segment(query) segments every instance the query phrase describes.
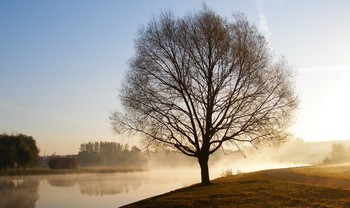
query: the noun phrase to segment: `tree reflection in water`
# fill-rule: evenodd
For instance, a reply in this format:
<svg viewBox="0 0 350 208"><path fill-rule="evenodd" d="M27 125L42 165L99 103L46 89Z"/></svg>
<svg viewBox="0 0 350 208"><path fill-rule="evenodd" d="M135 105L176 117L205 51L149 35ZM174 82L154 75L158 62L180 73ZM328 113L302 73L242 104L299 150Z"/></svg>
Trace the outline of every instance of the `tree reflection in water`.
<svg viewBox="0 0 350 208"><path fill-rule="evenodd" d="M49 176L47 179L48 184L49 184L53 187L71 187L77 184L77 180L76 182L75 177L71 178L72 177L67 178L67 176L63 177Z"/></svg>
<svg viewBox="0 0 350 208"><path fill-rule="evenodd" d="M16 177L0 177L0 208L11 207L15 208L19 207L23 208L62 207L102 207L121 206L132 202L159 194L195 183L198 178L193 174L193 170L181 170L182 175L172 170L159 170L155 171L135 172L126 173L84 174L32 176Z"/></svg>
<svg viewBox="0 0 350 208"><path fill-rule="evenodd" d="M13 179L9 177L0 177L0 208L9 208L7 207L16 208L36 208L36 203L39 198L39 192L38 194L39 186L39 180L35 178L30 177L26 177L19 179Z"/></svg>
<svg viewBox="0 0 350 208"><path fill-rule="evenodd" d="M123 193L127 193L131 190L134 190L141 186L143 182L142 180L135 180L135 177L127 177L126 174L123 178L119 175L111 175L107 174L103 175L97 175L75 175L59 177L51 176L48 177L47 180L50 185L54 187L70 187L78 184L80 188L80 194L86 194L92 196L114 195Z"/></svg>
<svg viewBox="0 0 350 208"><path fill-rule="evenodd" d="M135 178L125 178L117 180L113 180L110 178L91 178L88 180L79 181L80 191L83 194L93 195L97 196L110 195L114 195L123 193L127 193L131 190L135 190L136 189L142 185L142 181L140 180L135 180Z"/></svg>

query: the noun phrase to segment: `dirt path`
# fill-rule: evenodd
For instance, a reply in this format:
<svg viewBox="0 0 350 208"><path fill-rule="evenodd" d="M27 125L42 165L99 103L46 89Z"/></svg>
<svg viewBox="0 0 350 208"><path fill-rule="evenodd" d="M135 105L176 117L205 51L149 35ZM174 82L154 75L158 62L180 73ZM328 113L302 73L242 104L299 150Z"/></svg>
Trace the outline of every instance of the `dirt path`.
<svg viewBox="0 0 350 208"><path fill-rule="evenodd" d="M293 172L291 169L275 169L277 170L272 170L264 171L263 174L268 177L274 179L282 180L285 181L289 181L311 185L318 186L329 187L347 190L350 190L350 180L342 179L327 178L315 176L304 175Z"/></svg>

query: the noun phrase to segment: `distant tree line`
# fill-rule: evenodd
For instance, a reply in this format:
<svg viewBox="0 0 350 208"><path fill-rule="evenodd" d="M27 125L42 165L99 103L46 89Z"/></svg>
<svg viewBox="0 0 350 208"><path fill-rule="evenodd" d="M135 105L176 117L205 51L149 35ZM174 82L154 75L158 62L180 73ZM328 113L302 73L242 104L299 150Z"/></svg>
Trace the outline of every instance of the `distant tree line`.
<svg viewBox="0 0 350 208"><path fill-rule="evenodd" d="M197 165L197 160L187 157L175 150L165 149L160 147L143 151L139 148L135 146L130 146L127 144L123 144L115 142L106 142L102 141L98 142L93 142L81 143L78 154L74 155L67 155L63 156L52 154L54 155L43 157L41 159L41 166L49 166L50 169L74 169L80 166L105 166L120 167L124 168L128 167L135 168L151 168L155 167L160 168L193 167ZM242 157L241 153L230 150L221 151L215 152L212 156L211 164L213 165L217 162L229 155L237 157Z"/></svg>
<svg viewBox="0 0 350 208"><path fill-rule="evenodd" d="M197 165L197 159L189 158L178 152L178 151L160 148L156 148L151 150L142 151L138 147L114 142L89 142L80 144L80 149L76 157L71 155L70 158L76 159L80 166L106 166L129 167L145 168L154 167L164 168L173 167L192 167ZM229 154L232 155L241 156L240 152L234 152L230 150L225 150L225 152L219 151L212 155L212 165Z"/></svg>
<svg viewBox="0 0 350 208"><path fill-rule="evenodd" d="M77 159L80 165L89 166L103 165L104 166L135 166L137 167L144 166L145 163L147 163L147 158L143 154L141 150L135 146L130 147L126 144L124 145L119 143L113 142L104 142L93 142L83 143L80 145L80 149L78 154Z"/></svg>
<svg viewBox="0 0 350 208"><path fill-rule="evenodd" d="M39 150L33 137L22 134L12 135L0 134L0 169L5 170L8 168L17 168L17 170L21 167L24 171L27 166L32 165L36 165L39 160Z"/></svg>

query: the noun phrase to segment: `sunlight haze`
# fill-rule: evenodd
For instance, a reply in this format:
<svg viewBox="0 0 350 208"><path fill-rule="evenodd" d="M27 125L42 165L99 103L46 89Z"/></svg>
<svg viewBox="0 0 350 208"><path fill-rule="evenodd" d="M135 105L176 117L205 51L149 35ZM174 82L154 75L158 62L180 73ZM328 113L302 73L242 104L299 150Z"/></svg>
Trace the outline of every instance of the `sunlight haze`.
<svg viewBox="0 0 350 208"><path fill-rule="evenodd" d="M265 36L275 53L284 57L296 72L295 86L300 102L291 130L295 137L309 141L350 140L349 120L350 116L350 12L350 1L344 0L327 1L323 0L297 1L275 0L250 0L246 1L232 0L217 1L211 0L176 1L166 0L142 1L126 1L116 0L96 1L90 0L64 1L14 1L0 1L0 133L21 133L33 136L40 150L40 155L63 154L77 154L81 143L92 141L114 141L119 142L134 141L114 135L109 118L111 112L121 108L119 97L121 83L128 67L128 63L134 52L134 42L139 28L146 24L153 17L158 17L161 11L170 9L178 16L201 9L203 2L220 15L231 20L233 13L239 11L244 13L250 22L254 23Z"/></svg>

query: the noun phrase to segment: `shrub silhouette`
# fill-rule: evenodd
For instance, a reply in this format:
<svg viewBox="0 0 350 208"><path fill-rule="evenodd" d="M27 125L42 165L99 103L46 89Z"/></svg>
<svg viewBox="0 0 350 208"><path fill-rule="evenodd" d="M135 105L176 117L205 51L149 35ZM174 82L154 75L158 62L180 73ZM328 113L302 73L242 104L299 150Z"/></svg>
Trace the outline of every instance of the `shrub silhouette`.
<svg viewBox="0 0 350 208"><path fill-rule="evenodd" d="M78 163L74 158L70 157L54 157L49 160L48 165L50 169L76 169L78 167Z"/></svg>

